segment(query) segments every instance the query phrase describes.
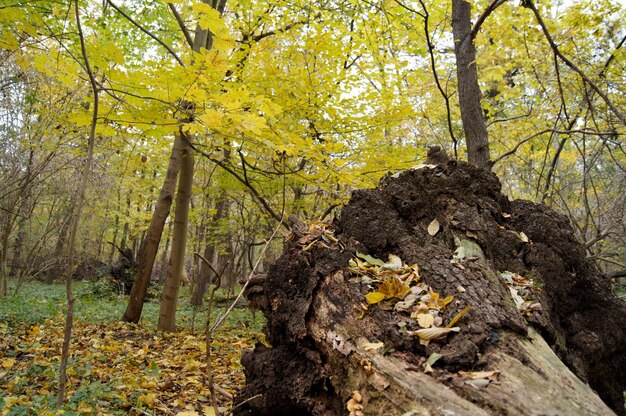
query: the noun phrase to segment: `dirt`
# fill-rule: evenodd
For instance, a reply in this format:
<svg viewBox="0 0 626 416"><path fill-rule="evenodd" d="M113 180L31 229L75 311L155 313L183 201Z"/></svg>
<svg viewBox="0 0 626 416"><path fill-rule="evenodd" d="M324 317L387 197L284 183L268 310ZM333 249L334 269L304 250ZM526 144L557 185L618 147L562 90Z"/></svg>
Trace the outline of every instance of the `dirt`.
<svg viewBox="0 0 626 416"><path fill-rule="evenodd" d="M524 335L531 324L539 331L566 365L580 378L589 384L617 414L625 415L623 392L626 388L626 305L611 294L609 280L586 255L566 217L545 206L526 201L510 201L501 192L500 182L494 174L461 162L451 163L404 172L398 175L385 177L377 188L355 191L333 226L339 243L325 248L319 243L304 251L297 234L286 246L284 254L271 268L262 286L264 301L259 303L268 320L266 335L271 348L261 345L242 356L247 383L234 402L248 401L236 409L236 414L283 415L339 415L345 412L344 400L335 393L334 376L324 362L328 359L310 338L308 324L320 281L338 271L345 270L357 250L386 261L389 254L397 255L407 264L418 264L422 280L443 296L454 295L456 300L445 310L443 318L446 323L469 303L472 310L463 321L463 331L450 337L446 344L432 343L426 348L398 330L398 314L372 307L361 331L374 334L398 355L414 361L435 351L444 354L443 363L449 371L478 368L486 364L480 360L490 348L507 348L498 341L502 330ZM505 270L535 281L540 289L535 295L542 308L525 315L518 311L500 274ZM357 305L363 301L364 285L348 283L333 293L338 304ZM453 260L461 239L477 243L483 256ZM441 226L435 236L428 233L428 227L435 218Z"/></svg>

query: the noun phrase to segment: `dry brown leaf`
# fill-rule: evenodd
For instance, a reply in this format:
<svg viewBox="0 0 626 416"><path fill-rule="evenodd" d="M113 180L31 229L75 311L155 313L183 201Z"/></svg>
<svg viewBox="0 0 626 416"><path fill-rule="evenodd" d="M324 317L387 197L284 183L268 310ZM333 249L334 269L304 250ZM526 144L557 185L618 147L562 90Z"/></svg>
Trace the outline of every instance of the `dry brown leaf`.
<svg viewBox="0 0 626 416"><path fill-rule="evenodd" d="M440 225L437 219L435 218L428 226L428 231L429 235L433 236L437 234L440 228Z"/></svg>

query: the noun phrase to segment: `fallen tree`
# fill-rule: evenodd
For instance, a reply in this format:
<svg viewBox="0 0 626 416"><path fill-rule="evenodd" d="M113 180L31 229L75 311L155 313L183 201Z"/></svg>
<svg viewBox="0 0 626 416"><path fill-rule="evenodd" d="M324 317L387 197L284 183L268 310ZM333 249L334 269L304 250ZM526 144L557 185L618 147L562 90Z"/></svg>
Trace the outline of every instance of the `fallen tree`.
<svg viewBox="0 0 626 416"><path fill-rule="evenodd" d="M542 205L506 199L495 175L459 161L429 166L385 178L377 189L356 191L334 224L293 224L294 232L282 256L271 268L265 280L249 290L250 301L261 308L267 319L266 336L269 346L259 344L242 356L247 384L235 399L237 415L584 415L625 414L622 393L626 387L625 304L611 295L608 280L586 256L565 217Z"/></svg>

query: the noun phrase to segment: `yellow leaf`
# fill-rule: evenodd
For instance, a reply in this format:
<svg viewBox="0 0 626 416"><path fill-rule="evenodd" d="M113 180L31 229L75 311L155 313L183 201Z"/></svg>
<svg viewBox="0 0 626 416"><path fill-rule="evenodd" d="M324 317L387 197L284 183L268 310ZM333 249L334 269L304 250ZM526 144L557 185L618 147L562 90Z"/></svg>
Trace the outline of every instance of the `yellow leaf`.
<svg viewBox="0 0 626 416"><path fill-rule="evenodd" d="M148 394L143 394L138 397L138 401L146 405L150 406L154 403L157 398L156 394L152 393Z"/></svg>
<svg viewBox="0 0 626 416"><path fill-rule="evenodd" d="M384 343L382 342L372 343L368 342L363 345L363 349L366 351L375 351L379 349L384 347Z"/></svg>
<svg viewBox="0 0 626 416"><path fill-rule="evenodd" d="M529 238L527 236L524 232L520 232L519 235L520 240L522 240L522 241L527 243L529 242Z"/></svg>
<svg viewBox="0 0 626 416"><path fill-rule="evenodd" d="M222 125L224 117L224 113L222 111L213 109L207 109L198 117L204 124L207 128L212 129L218 128Z"/></svg>
<svg viewBox="0 0 626 416"><path fill-rule="evenodd" d="M374 304L379 302L385 299L385 294L382 293L378 291L374 291L374 292L367 293L365 296L366 299L369 304Z"/></svg>
<svg viewBox="0 0 626 416"><path fill-rule="evenodd" d="M471 379L486 379L498 374L501 371L497 370L494 370L490 371L483 371L473 372L459 371L459 374L463 376L468 377Z"/></svg>
<svg viewBox="0 0 626 416"><path fill-rule="evenodd" d="M176 414L176 416L200 416L198 412L194 411L181 411ZM215 414L213 411L213 415Z"/></svg>
<svg viewBox="0 0 626 416"><path fill-rule="evenodd" d="M214 407L207 406L203 408L203 412L204 416L216 416L215 410Z"/></svg>
<svg viewBox="0 0 626 416"><path fill-rule="evenodd" d="M192 7L195 11L199 13L198 23L203 30L208 30L214 34L217 34L223 31L225 27L223 20L222 20L219 12L209 5L205 3L201 2L195 2Z"/></svg>
<svg viewBox="0 0 626 416"><path fill-rule="evenodd" d="M12 368L15 363L15 358L4 358L0 360L0 364L1 364L3 368Z"/></svg>
<svg viewBox="0 0 626 416"><path fill-rule="evenodd" d="M424 328L428 328L432 326L434 322L434 316L429 313L422 313L417 316L417 320L420 327Z"/></svg>
<svg viewBox="0 0 626 416"><path fill-rule="evenodd" d="M414 332L420 339L420 344L424 345L428 345L429 341L434 339L439 338L451 332L460 332L460 327L445 328L435 327L431 327L433 328L421 329Z"/></svg>
<svg viewBox="0 0 626 416"><path fill-rule="evenodd" d="M391 276L383 281L377 290L384 294L387 299L395 298L402 299L410 292L410 288L408 284L402 281L395 276Z"/></svg>
<svg viewBox="0 0 626 416"><path fill-rule="evenodd" d="M469 304L454 317L446 327L446 328L450 328L454 326L470 309L471 308L471 304Z"/></svg>

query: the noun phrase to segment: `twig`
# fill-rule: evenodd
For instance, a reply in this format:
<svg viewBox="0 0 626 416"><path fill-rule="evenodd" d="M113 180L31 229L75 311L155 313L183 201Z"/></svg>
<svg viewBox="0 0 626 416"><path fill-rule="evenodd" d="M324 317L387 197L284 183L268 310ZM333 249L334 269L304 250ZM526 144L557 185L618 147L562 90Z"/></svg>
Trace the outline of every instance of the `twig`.
<svg viewBox="0 0 626 416"><path fill-rule="evenodd" d="M243 295L253 276L269 245L274 239L277 233L283 224L284 221L282 217L278 225L274 230L272 234L265 244L258 258L248 276L238 295L226 311L213 325L210 329L211 332L213 332L222 324L225 319L231 312L234 308L237 303Z"/></svg>
<svg viewBox="0 0 626 416"><path fill-rule="evenodd" d="M448 131L453 142L455 159L458 159L458 154L457 150L458 144L458 139L456 138L452 124L452 116L450 102L450 95L446 92L441 84L436 67L434 52L434 45L431 39L429 29L429 13L423 0L419 0L425 14L419 14L423 17L424 23L424 31L430 59L431 68L436 85L445 102L446 112L446 118Z"/></svg>
<svg viewBox="0 0 626 416"><path fill-rule="evenodd" d="M470 35L473 40L475 38L482 25L488 16L498 7L503 4L507 0L494 0L485 10L479 17L474 25L471 30Z"/></svg>
<svg viewBox="0 0 626 416"><path fill-rule="evenodd" d="M257 394L239 403L231 409L230 415L231 414L232 414L234 410L247 403L253 400L263 396L262 394Z"/></svg>
<svg viewBox="0 0 626 416"><path fill-rule="evenodd" d="M227 391L218 385L216 384L215 383L214 387L216 391L225 397L230 400L232 400L234 396Z"/></svg>
<svg viewBox="0 0 626 416"><path fill-rule="evenodd" d="M581 70L571 61L562 54L548 30L541 16L532 0L525 0L524 4L533 11L537 21L541 28L550 46L558 57L569 67L575 72L603 99L605 103L618 118L622 123L626 124L626 119L623 114L619 111L605 93L601 91L597 85Z"/></svg>
<svg viewBox="0 0 626 416"><path fill-rule="evenodd" d="M188 142L192 149L222 168L250 190L252 193L256 201L261 204L261 205L270 216L281 223L283 223L282 219L271 207L268 202L259 192L247 179L243 177L232 168L222 161L213 157L196 146L195 144Z"/></svg>
<svg viewBox="0 0 626 416"><path fill-rule="evenodd" d="M112 7L132 24L147 35L165 48L176 60L184 68L185 64L172 48L159 38L155 35L145 28L122 10L110 0L106 0Z"/></svg>
<svg viewBox="0 0 626 416"><path fill-rule="evenodd" d="M153 415L142 410L135 407L132 407L131 410L135 411L143 415L149 416L153 416Z"/></svg>
<svg viewBox="0 0 626 416"><path fill-rule="evenodd" d="M536 137L548 133L569 135L574 134L584 134L602 136L613 136L617 134L614 132L599 132L583 130L570 130L548 129L544 129L525 138L520 141L510 150L497 157L492 163L494 165L503 159L515 153L523 144Z"/></svg>
<svg viewBox="0 0 626 416"><path fill-rule="evenodd" d="M283 175L282 204L283 202L280 217L280 221L270 237L266 242L257 260L251 270L246 280L239 293L228 309L226 311L215 323L210 330L212 332L223 323L225 319L231 312L244 293L261 261L267 249L279 230L283 224L286 204L286 175ZM286 165L286 159L283 154L283 172Z"/></svg>
<svg viewBox="0 0 626 416"><path fill-rule="evenodd" d="M193 41L189 32L181 16L176 9L174 4L170 3L168 3L168 7L172 12L189 46L193 48Z"/></svg>
<svg viewBox="0 0 626 416"><path fill-rule="evenodd" d="M206 353L205 357L206 361L206 378L205 380L208 384L211 396L211 401L216 415L219 416L220 414L215 396L215 386L213 382L213 375L211 359L212 332L209 328L210 326L212 309L215 292L221 285L221 279L225 266L221 273L218 273L217 271L207 259L199 253L195 251L194 255L201 259L214 273L216 276L216 283L211 287L207 309L207 315L205 329L205 347Z"/></svg>

